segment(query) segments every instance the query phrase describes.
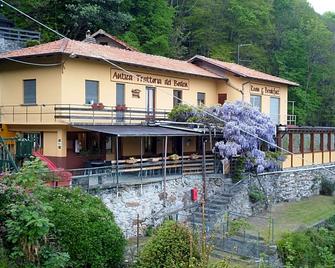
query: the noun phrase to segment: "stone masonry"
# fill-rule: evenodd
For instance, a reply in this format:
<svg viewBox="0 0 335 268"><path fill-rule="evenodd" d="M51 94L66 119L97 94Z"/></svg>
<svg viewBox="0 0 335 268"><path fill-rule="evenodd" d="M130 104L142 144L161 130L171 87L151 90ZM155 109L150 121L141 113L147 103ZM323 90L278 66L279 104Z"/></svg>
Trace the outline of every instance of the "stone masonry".
<svg viewBox="0 0 335 268"><path fill-rule="evenodd" d="M199 190L199 198L201 195L202 181L200 176L178 177L168 180L166 184L166 190L167 194L164 208L164 199L163 186L162 182L157 182L143 185L129 186L120 189L117 194L115 189L101 191L99 195L107 206L115 215L116 221L123 230L127 237L131 237L136 235L136 224L137 214L139 214L140 222L140 232L142 235L148 225L154 225L158 224L165 214L180 209L185 209L184 213L187 213L187 208L194 204L191 199L191 189L195 187ZM321 176L333 179L335 176L321 166L315 166L304 169L291 169L283 171L260 174L256 177L252 176L245 179L231 188L231 198L227 209L241 215L250 216L259 211L249 200L249 190L250 186L255 185L260 188L265 192L270 203L274 203L295 201L315 195L319 194L320 188ZM225 180L220 178L218 179L209 179L207 185L207 194L209 201L211 198L220 198L224 191ZM326 168L335 171L335 165ZM216 215L219 219L221 215Z"/></svg>

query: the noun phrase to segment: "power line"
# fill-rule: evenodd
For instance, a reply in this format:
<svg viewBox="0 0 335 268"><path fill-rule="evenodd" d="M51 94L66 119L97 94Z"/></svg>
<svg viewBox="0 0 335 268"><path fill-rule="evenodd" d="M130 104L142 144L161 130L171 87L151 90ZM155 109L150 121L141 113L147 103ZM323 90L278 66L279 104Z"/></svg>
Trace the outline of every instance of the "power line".
<svg viewBox="0 0 335 268"><path fill-rule="evenodd" d="M63 38L68 38L62 34L61 34L57 31L42 23L29 15L15 7L3 0L0 0L0 2L1 2L11 8L23 15L32 20L38 24L46 28L56 34L62 37Z"/></svg>
<svg viewBox="0 0 335 268"><path fill-rule="evenodd" d="M49 67L58 66L64 64L64 62L56 63L45 64L41 63L35 63L23 61L7 57L4 57L4 59L8 59L7 60L23 64L35 66L42 67Z"/></svg>
<svg viewBox="0 0 335 268"><path fill-rule="evenodd" d="M250 132L243 129L239 126L235 126L237 129L271 146L289 154L294 157L294 153L281 147L274 143L272 143ZM193 108L199 110L204 113L221 122L226 123L228 123L226 121L211 113L202 109L202 108L195 106L192 104L173 95L173 94L165 92L164 90L161 90L163 93L182 102L187 104ZM68 39L68 38L54 30L42 23L33 18L16 8L2 0L0 0L0 2L2 2L14 9L20 13L23 14L37 23L62 37ZM136 77L137 75L129 71L124 68L100 55L95 54L95 56L114 66L123 71ZM322 166L320 167L327 171L328 171L334 175L335 175L335 172ZM295 156L298 158L305 161L306 160L305 158L300 156ZM313 165L315 163L307 161L308 162Z"/></svg>

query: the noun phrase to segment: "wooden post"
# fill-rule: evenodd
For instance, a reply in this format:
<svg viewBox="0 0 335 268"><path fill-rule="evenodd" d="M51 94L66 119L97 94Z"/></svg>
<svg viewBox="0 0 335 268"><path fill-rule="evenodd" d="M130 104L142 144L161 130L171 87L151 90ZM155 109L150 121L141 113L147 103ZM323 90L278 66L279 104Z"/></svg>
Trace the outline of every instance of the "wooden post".
<svg viewBox="0 0 335 268"><path fill-rule="evenodd" d="M115 145L116 149L115 147L116 153L115 151L116 155L116 170L117 186L117 197L118 195L119 179L119 138L120 137L116 136L116 141Z"/></svg>
<svg viewBox="0 0 335 268"><path fill-rule="evenodd" d="M182 149L181 147L182 156L181 165L182 165L181 169L182 177L184 174L184 138L182 135L181 140L181 145Z"/></svg>
<svg viewBox="0 0 335 268"><path fill-rule="evenodd" d="M202 258L205 259L206 257L206 228L205 209L205 205L207 196L206 195L206 148L206 141L204 137L202 137L202 196L201 200L202 218L202 236L201 240Z"/></svg>
<svg viewBox="0 0 335 268"><path fill-rule="evenodd" d="M140 151L140 169L141 185L141 193L142 195L143 187L143 138L141 135L140 140L140 148L141 146Z"/></svg>
<svg viewBox="0 0 335 268"><path fill-rule="evenodd" d="M169 137L165 136L164 149L164 169L163 186L164 201L163 204L165 208L166 204L166 199L167 195L166 190L166 175L167 159L167 150L168 142L168 138Z"/></svg>

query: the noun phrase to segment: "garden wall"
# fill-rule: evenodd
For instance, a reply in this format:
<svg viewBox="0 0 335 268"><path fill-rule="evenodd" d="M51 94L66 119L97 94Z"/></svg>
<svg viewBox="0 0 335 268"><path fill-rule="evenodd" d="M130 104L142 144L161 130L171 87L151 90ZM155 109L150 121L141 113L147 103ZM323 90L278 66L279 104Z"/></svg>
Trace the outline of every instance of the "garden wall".
<svg viewBox="0 0 335 268"><path fill-rule="evenodd" d="M165 208L164 205L164 198L163 183L159 182L141 185L129 186L120 189L117 195L116 189L101 191L99 195L110 210L114 213L116 221L122 229L127 237L131 237L136 235L137 224L137 214L139 214L141 223L140 226L140 233L142 234L148 225L156 224L160 222L165 214L181 209L185 209L180 215L180 217L186 217L187 211L186 209L194 204L191 199L191 189L195 187L199 190L198 199L200 199L202 186L201 174L200 176L177 177L173 179L169 179L166 184L166 190L167 194ZM209 197L223 189L224 180L220 178L216 179L209 179L207 185L207 193Z"/></svg>
<svg viewBox="0 0 335 268"><path fill-rule="evenodd" d="M266 193L269 203L275 203L296 201L316 195L318 195L320 191L320 185L322 177L335 180L335 165L321 166L321 165L303 169L301 168L290 169L283 171L259 174L258 177L252 176L244 180L232 190L233 196L229 206L229 210L245 215L251 215L264 208L264 204L253 205L249 201L249 188L254 185L261 189Z"/></svg>

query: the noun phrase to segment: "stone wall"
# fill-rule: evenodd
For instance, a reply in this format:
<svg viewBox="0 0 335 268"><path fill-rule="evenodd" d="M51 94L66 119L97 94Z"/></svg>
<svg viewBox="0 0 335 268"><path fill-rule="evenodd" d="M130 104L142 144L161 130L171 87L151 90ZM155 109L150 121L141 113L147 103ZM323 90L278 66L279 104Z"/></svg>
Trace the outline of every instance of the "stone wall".
<svg viewBox="0 0 335 268"><path fill-rule="evenodd" d="M13 50L19 49L24 47L25 45L24 43L17 41L15 41L7 40L2 37L0 37L0 52L12 51Z"/></svg>
<svg viewBox="0 0 335 268"><path fill-rule="evenodd" d="M116 221L123 230L126 237L131 237L136 235L136 229L137 215L138 213L141 222L140 227L140 233L142 234L148 225L158 224L163 218L165 214L176 210L188 208L194 204L191 199L191 189L195 187L199 190L198 197L199 199L201 195L202 183L201 176L177 177L168 180L166 184L166 190L167 194L165 208L164 205L164 198L163 183L161 182L152 183L148 184L124 187L117 193L116 189L103 191L98 194L110 210L114 213ZM209 179L207 185L207 193L209 197L211 196L223 188L224 179ZM181 217L187 217L185 209L184 214L180 214Z"/></svg>
<svg viewBox="0 0 335 268"><path fill-rule="evenodd" d="M291 169L283 171L260 174L258 177L253 176L245 179L232 190L233 195L229 206L229 210L244 215L251 215L265 207L263 205L257 207L249 202L249 188L253 185L263 190L266 194L269 203L273 204L283 202L299 201L301 199L310 197L314 195L318 195L320 191L320 186L321 178L324 177L333 180L335 179L335 165L328 166L316 166L304 169Z"/></svg>

